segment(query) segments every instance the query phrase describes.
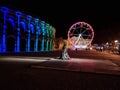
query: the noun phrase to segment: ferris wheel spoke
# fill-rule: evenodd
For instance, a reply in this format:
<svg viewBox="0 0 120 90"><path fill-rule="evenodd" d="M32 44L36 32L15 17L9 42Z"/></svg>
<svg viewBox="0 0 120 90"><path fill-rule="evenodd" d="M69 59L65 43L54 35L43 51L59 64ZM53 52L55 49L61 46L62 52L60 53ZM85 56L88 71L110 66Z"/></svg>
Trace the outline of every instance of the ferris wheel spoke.
<svg viewBox="0 0 120 90"><path fill-rule="evenodd" d="M81 39L83 42L84 39L81 35Z"/></svg>
<svg viewBox="0 0 120 90"><path fill-rule="evenodd" d="M90 34L87 36L92 38L92 35Z"/></svg>
<svg viewBox="0 0 120 90"><path fill-rule="evenodd" d="M88 30L84 30L82 33L82 34L86 32Z"/></svg>
<svg viewBox="0 0 120 90"><path fill-rule="evenodd" d="M76 44L76 42L77 44L80 38L80 34L76 39L77 39L75 42L75 46Z"/></svg>
<svg viewBox="0 0 120 90"><path fill-rule="evenodd" d="M90 37L92 35L82 34L82 36L86 36Z"/></svg>
<svg viewBox="0 0 120 90"><path fill-rule="evenodd" d="M70 31L72 32L70 33L74 33L75 29L72 28Z"/></svg>
<svg viewBox="0 0 120 90"><path fill-rule="evenodd" d="M80 28L80 35L82 32L82 28Z"/></svg>
<svg viewBox="0 0 120 90"><path fill-rule="evenodd" d="M70 36L78 36L80 34L70 34Z"/></svg>
<svg viewBox="0 0 120 90"><path fill-rule="evenodd" d="M81 33L77 30L79 29L75 29L71 31L73 32L71 33L76 33L74 32L79 33Z"/></svg>
<svg viewBox="0 0 120 90"><path fill-rule="evenodd" d="M83 41L83 38L81 34L78 35L80 36L78 36L75 44L81 41L82 39Z"/></svg>
<svg viewBox="0 0 120 90"><path fill-rule="evenodd" d="M88 39L92 39L92 37L90 36L88 36Z"/></svg>
<svg viewBox="0 0 120 90"><path fill-rule="evenodd" d="M76 34L72 33L74 34L69 34L72 35L78 35L80 34Z"/></svg>
<svg viewBox="0 0 120 90"><path fill-rule="evenodd" d="M87 35L83 37L85 37L85 39L92 39L91 35Z"/></svg>

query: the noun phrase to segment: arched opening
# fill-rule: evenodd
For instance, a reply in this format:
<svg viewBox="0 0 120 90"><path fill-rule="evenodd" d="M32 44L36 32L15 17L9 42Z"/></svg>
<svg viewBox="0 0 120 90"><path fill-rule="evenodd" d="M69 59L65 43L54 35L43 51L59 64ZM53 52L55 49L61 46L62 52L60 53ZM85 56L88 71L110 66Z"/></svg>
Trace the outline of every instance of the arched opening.
<svg viewBox="0 0 120 90"><path fill-rule="evenodd" d="M7 38L7 52L14 52L15 42L15 38L12 36L8 37Z"/></svg>
<svg viewBox="0 0 120 90"><path fill-rule="evenodd" d="M42 41L41 43L41 37L39 37L38 44L38 51L42 50L41 49L41 45Z"/></svg>
<svg viewBox="0 0 120 90"><path fill-rule="evenodd" d="M1 41L2 31L2 23L0 23L0 43L1 45Z"/></svg>
<svg viewBox="0 0 120 90"><path fill-rule="evenodd" d="M7 23L6 34L7 38L6 39L6 46L7 50L5 51L10 52L14 52L15 46L15 33L14 28L15 24L14 26L14 22L13 18L9 18L8 17L7 21L6 25Z"/></svg>
<svg viewBox="0 0 120 90"><path fill-rule="evenodd" d="M7 21L7 29L6 30L7 34L6 32L7 36L9 36L13 35L14 37L15 33L14 28L15 27L14 20L12 18L8 18Z"/></svg>
<svg viewBox="0 0 120 90"><path fill-rule="evenodd" d="M20 50L21 52L25 52L26 46L26 40L25 39L21 39L20 42L21 42L20 46Z"/></svg>
<svg viewBox="0 0 120 90"><path fill-rule="evenodd" d="M26 37L27 39L26 34L26 26L24 21L21 21L20 24L20 50L21 52L25 52L26 50Z"/></svg>
<svg viewBox="0 0 120 90"><path fill-rule="evenodd" d="M31 48L30 46L30 51L34 51L34 40L31 40L30 42Z"/></svg>

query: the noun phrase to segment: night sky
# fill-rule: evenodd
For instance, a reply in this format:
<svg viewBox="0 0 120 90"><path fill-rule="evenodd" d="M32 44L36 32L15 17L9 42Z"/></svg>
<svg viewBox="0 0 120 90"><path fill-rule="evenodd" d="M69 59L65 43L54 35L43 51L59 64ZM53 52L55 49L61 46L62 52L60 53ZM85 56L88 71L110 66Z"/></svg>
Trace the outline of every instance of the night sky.
<svg viewBox="0 0 120 90"><path fill-rule="evenodd" d="M95 35L94 38L93 43L103 43L112 41L116 39L117 39L120 41L120 6L118 2L101 2L103 1L90 2L91 0L89 2L84 0L85 1L73 0L69 1L69 0L66 1L56 0L57 1L53 0L54 1L48 0L50 1L45 0L41 1L37 0L10 0L0 0L0 4L4 6L6 6L14 10L17 10L22 12L26 14L29 14L34 17L37 17L52 25L52 26L56 28L56 38L61 37L62 37L65 39L67 39L67 33L71 25L77 22L82 21L83 21L91 25L94 30Z"/></svg>

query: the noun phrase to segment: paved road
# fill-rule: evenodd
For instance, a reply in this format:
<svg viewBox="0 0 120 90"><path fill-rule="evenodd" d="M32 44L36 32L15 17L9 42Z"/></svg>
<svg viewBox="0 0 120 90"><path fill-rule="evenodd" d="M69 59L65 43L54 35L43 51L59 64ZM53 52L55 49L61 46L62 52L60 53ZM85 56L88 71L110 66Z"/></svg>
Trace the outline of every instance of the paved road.
<svg viewBox="0 0 120 90"><path fill-rule="evenodd" d="M83 52L79 53L77 52L76 56L78 54L80 53L81 57L80 55L81 58L78 58L79 54L75 59L74 57L75 53L71 59L72 60L65 60L67 61L59 60L56 57L58 56L52 57L25 57L17 56L13 57L1 56L0 59L0 90L119 90L120 83L119 68L119 60L118 55L113 55L105 53L94 52ZM98 59L98 56L101 56L102 57ZM92 57L89 60L88 57ZM86 55L86 59L85 57L82 57ZM70 52L71 56L73 55Z"/></svg>

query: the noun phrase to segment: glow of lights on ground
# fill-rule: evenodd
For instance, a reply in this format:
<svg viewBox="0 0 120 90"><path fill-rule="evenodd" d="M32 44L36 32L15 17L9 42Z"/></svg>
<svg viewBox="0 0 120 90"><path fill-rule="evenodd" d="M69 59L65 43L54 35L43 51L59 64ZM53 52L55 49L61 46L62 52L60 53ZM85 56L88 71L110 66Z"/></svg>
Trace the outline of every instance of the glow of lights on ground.
<svg viewBox="0 0 120 90"><path fill-rule="evenodd" d="M61 60L57 58L45 57L0 57L0 61L18 62L26 62L33 63L31 66L33 68L38 68L53 69L60 70L75 71L93 72L102 73L117 73L117 75L120 70L120 67L116 64L109 60L104 60L88 59L72 58L69 60ZM34 63L38 63L36 64L38 65L34 65Z"/></svg>
<svg viewBox="0 0 120 90"><path fill-rule="evenodd" d="M41 58L35 57L0 57L0 60L5 61L9 61L22 62L42 62L47 60L48 59L50 58L46 58L42 57Z"/></svg>

